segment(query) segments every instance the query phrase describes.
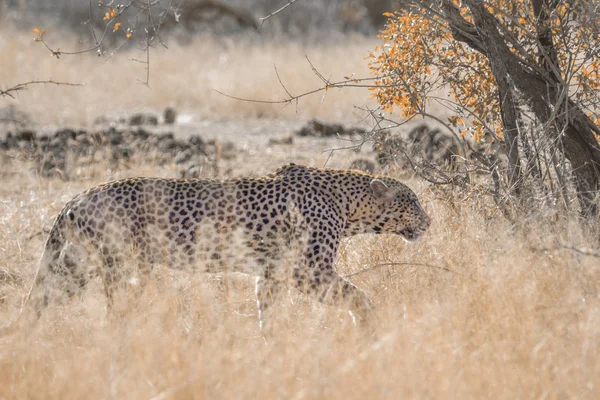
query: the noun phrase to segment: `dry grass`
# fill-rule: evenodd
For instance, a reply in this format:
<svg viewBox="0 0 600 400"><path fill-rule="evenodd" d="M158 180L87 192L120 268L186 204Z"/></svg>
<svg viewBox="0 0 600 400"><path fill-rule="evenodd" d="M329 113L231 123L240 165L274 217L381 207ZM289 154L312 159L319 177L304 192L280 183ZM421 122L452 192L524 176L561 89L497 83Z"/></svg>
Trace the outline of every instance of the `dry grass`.
<svg viewBox="0 0 600 400"><path fill-rule="evenodd" d="M410 181L434 219L430 233L419 243L408 245L396 236L361 236L344 242L336 269L346 276L383 263L402 263L355 275L352 280L376 301L378 321L373 336L353 327L345 312L318 304L290 290L273 318L275 331L265 346L258 328L252 281L249 277L213 277L157 268L138 308L125 319L106 318L105 301L98 281L82 297L62 307L48 310L35 329L0 338L0 399L7 398L395 398L600 398L600 271L598 259L556 246L562 242L597 247L573 223L532 221L514 230L503 218L471 199L451 202L433 196L421 182ZM272 69L273 62L294 94L319 84L305 62L304 53L332 80L354 72L365 75L364 57L373 43L325 44L308 50L294 44L261 44L251 47L204 38L194 41L191 46L153 52L152 89L132 82L143 77L143 68L126 60L131 54L122 53L107 62L91 57L52 59L28 35L3 33L7 40L0 41L0 81L4 86L32 79L54 79L87 83L84 89L42 87L21 93L15 103L42 123L86 124L102 113L174 106L199 118L295 117L295 109L232 102L209 90L215 88L244 97L278 98L282 91ZM72 170L70 182L39 178L28 164L4 158L0 172L0 269L19 279L13 281L0 273L0 323L3 327L13 320L34 276L46 232L62 206L77 193L99 182L128 175L177 176L174 166L149 165L140 161L131 170L113 171L103 164ZM323 165L328 155L319 152L331 144L308 139L278 152L255 145L222 167L228 174L263 173L286 160ZM300 104L299 114L346 121L354 106L365 102L366 91L330 92L323 103L316 97ZM332 166L347 166L352 155L340 152L328 163ZM240 132L240 140L255 140ZM49 31L48 40L60 41Z"/></svg>
<svg viewBox="0 0 600 400"><path fill-rule="evenodd" d="M28 113L41 124L73 125L87 125L99 116L124 110L153 110L161 112L164 107L171 106L182 112L192 114L197 120L231 118L322 118L339 121L353 120L354 106L373 105L367 89L331 90L325 97L318 95L302 100L299 107L238 102L216 93L213 89L244 98L267 100L282 100L286 95L274 70L275 65L284 84L291 93L298 94L324 86L312 71L306 57L330 80L340 80L355 73L357 77L369 77L365 58L377 43L358 36L342 43L324 40L322 44L306 46L290 41L260 41L258 37L246 37L217 39L207 36L193 38L185 47L173 42L168 50L160 47L151 49L150 88L137 81L146 79L145 66L130 60L134 58L146 59L141 51L122 51L108 59L98 57L93 54L55 58L39 43L33 43L33 33L4 28L0 32L6 39L0 42L0 83L3 88L34 79L62 81L85 84L83 88L39 86L20 93L16 101L9 101ZM69 50L82 48L73 38L60 32L48 31L45 37L51 46Z"/></svg>
<svg viewBox="0 0 600 400"><path fill-rule="evenodd" d="M354 328L346 314L336 309L325 307L290 290L273 318L275 331L265 346L257 326L252 278L195 275L158 268L138 308L125 319L107 319L99 281L92 285L82 298L48 311L34 330L0 338L0 398L249 398L483 398L598 398L600 377L600 273L598 259L555 247L557 242L587 243L578 229L565 223L556 226L533 223L514 231L500 216L483 218L480 207L468 202L451 203L436 198L417 182L410 182L419 192L434 220L430 233L420 243L408 245L395 236L359 236L344 243L337 269L347 275L378 264L393 262L406 263L357 275L351 279L375 299L379 320L374 337ZM40 180L19 164L6 166L2 175L0 227L0 268L23 275L25 284L2 283L1 321L11 321L31 282L42 247L43 232L67 199L81 190L103 180L102 165L81 170L76 181ZM142 165L121 174L173 174L169 168ZM260 170L258 163L244 169ZM435 267L448 267L450 272Z"/></svg>

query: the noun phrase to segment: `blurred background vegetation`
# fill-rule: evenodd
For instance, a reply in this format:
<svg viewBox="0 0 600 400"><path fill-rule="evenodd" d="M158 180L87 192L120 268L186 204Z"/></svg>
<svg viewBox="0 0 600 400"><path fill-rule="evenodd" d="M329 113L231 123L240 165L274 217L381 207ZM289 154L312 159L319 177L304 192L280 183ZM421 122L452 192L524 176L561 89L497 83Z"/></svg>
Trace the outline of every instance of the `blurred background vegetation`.
<svg viewBox="0 0 600 400"><path fill-rule="evenodd" d="M265 22L260 31L264 36L279 35L305 39L312 39L325 33L342 33L355 32L367 35L374 35L384 25L383 13L400 9L403 2L399 0L306 0L296 2L273 18ZM287 1L279 0L159 0L151 2L154 18L164 18L163 30L175 31L177 37L181 39L191 31L209 31L219 35L233 34L248 29L255 29L261 18L286 5ZM99 30L103 29L107 22L103 20L106 6L128 5L129 1L67 0L0 0L0 18L11 20L18 26L30 28L32 24L43 24L51 28L68 28L80 35L82 40L89 39L90 25ZM142 1L131 1L132 7L122 14L123 25L141 26L140 8L147 5Z"/></svg>

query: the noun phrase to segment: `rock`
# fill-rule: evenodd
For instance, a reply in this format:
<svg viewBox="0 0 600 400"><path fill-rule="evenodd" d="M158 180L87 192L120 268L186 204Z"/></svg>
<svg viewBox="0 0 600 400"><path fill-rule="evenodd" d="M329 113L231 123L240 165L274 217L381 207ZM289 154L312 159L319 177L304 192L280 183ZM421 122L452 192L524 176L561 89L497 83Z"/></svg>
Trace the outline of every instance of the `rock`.
<svg viewBox="0 0 600 400"><path fill-rule="evenodd" d="M49 151L45 152L41 161L41 165L40 172L43 177L53 177L57 176L65 180L69 179L68 178L68 174L66 172L66 157L67 155L65 147L58 146L53 148Z"/></svg>
<svg viewBox="0 0 600 400"><path fill-rule="evenodd" d="M201 174L205 166L201 165L193 164L186 169L182 171L181 172L181 178L188 179L197 179L201 177Z"/></svg>
<svg viewBox="0 0 600 400"><path fill-rule="evenodd" d="M93 122L93 125L114 126L127 124L127 118L124 116L113 117L105 116L100 116L96 118L95 118Z"/></svg>
<svg viewBox="0 0 600 400"><path fill-rule="evenodd" d="M293 138L293 136L287 136L289 137L279 138L273 138L269 139L269 144L272 145L291 145L294 143Z"/></svg>
<svg viewBox="0 0 600 400"><path fill-rule="evenodd" d="M170 107L166 107L163 114L163 119L165 124L174 124L176 120L177 116L177 112L172 108Z"/></svg>
<svg viewBox="0 0 600 400"><path fill-rule="evenodd" d="M138 113L132 115L129 120L129 125L133 126L142 125L150 125L154 126L158 125L158 120L157 116L154 115L149 113Z"/></svg>
<svg viewBox="0 0 600 400"><path fill-rule="evenodd" d="M196 147L200 147L204 148L206 147L206 143L200 136L196 135L190 135L188 139L188 143L193 146Z"/></svg>
<svg viewBox="0 0 600 400"><path fill-rule="evenodd" d="M139 128L135 131L129 131L130 135L132 135L134 139L137 139L146 140L152 136L149 132L142 129L143 128Z"/></svg>
<svg viewBox="0 0 600 400"><path fill-rule="evenodd" d="M100 131L96 132L93 132L89 137L93 144L96 145L101 145L105 143L106 142L106 138L104 132Z"/></svg>
<svg viewBox="0 0 600 400"><path fill-rule="evenodd" d="M61 129L55 132L54 137L54 138L58 139L62 141L68 141L66 140L71 139L75 140L77 136L78 132L75 131L71 129L65 128L66 129Z"/></svg>
<svg viewBox="0 0 600 400"><path fill-rule="evenodd" d="M450 166L454 167L456 163L456 157L460 152L458 144L453 136L449 133L441 131L435 128L431 130L427 125L423 124L414 128L406 135L391 135L389 131L384 131L375 140L373 148L377 153L377 160L381 166L385 166L389 164L393 163L403 169L412 169L417 165L422 166L427 165L446 166Z"/></svg>
<svg viewBox="0 0 600 400"><path fill-rule="evenodd" d="M122 135L112 135L109 141L109 144L112 146L117 146L123 143L124 141L124 139Z"/></svg>
<svg viewBox="0 0 600 400"><path fill-rule="evenodd" d="M207 156L209 156L206 142L199 136L197 135L191 135L188 139L188 143L195 153L200 155Z"/></svg>
<svg viewBox="0 0 600 400"><path fill-rule="evenodd" d="M34 121L30 117L29 115L19 110L15 105L11 104L5 107L0 107L0 123L7 124L13 124L17 128L22 128L33 125Z"/></svg>
<svg viewBox="0 0 600 400"><path fill-rule="evenodd" d="M114 147L112 148L111 149L111 160L113 163L117 163L122 160L127 162L130 158L132 153L130 148L126 147Z"/></svg>
<svg viewBox="0 0 600 400"><path fill-rule="evenodd" d="M10 132L8 132L5 143L6 143L7 148L15 148L19 147L18 139Z"/></svg>
<svg viewBox="0 0 600 400"><path fill-rule="evenodd" d="M157 141L159 142L167 140L173 140L174 138L174 134L172 133L165 133L163 134L157 135Z"/></svg>
<svg viewBox="0 0 600 400"><path fill-rule="evenodd" d="M179 165L187 162L194 156L194 152L190 149L188 149L181 152L177 153L174 159L174 163Z"/></svg>
<svg viewBox="0 0 600 400"><path fill-rule="evenodd" d="M181 143L176 140L172 139L174 140L163 140L158 142L157 149L160 152L168 152L172 154L174 156L179 152L184 150L186 145Z"/></svg>
<svg viewBox="0 0 600 400"><path fill-rule="evenodd" d="M236 149L234 143L214 141L208 143L196 134L182 140L177 139L173 133L154 134L142 128L132 129L124 129L113 126L107 129L90 132L65 128L57 130L51 137L45 136L37 137L34 132L22 130L16 134L8 132L5 140L0 140L0 150L13 150L17 153L8 153L9 156L25 156L36 161L35 169L44 177L58 176L66 180L77 165L85 165L102 160L111 162L111 168L129 168L133 155L142 155L145 161L158 163L158 165L174 163L188 169L190 163L202 165L201 169L213 166L210 170L204 169L205 177L209 171L215 172L218 159L236 157ZM192 177L198 175L191 170L186 176Z"/></svg>
<svg viewBox="0 0 600 400"><path fill-rule="evenodd" d="M194 158L185 169L181 170L180 176L185 179L197 179L209 176L212 174L218 174L218 168L214 162L210 160L205 157L200 158Z"/></svg>
<svg viewBox="0 0 600 400"><path fill-rule="evenodd" d="M375 163L369 160L363 159L358 159L356 160L355 160L350 164L349 169L362 171L365 172L370 173L374 173L376 168L376 167Z"/></svg>
<svg viewBox="0 0 600 400"><path fill-rule="evenodd" d="M237 153L236 147L233 142L229 141L224 141L226 142L218 142L219 144L218 150L220 158L228 160L234 159L236 157Z"/></svg>
<svg viewBox="0 0 600 400"><path fill-rule="evenodd" d="M319 137L347 136L358 134L363 134L366 132L364 129L358 128L345 129L342 124L326 124L313 119L295 133L299 136L306 137L306 136Z"/></svg>
<svg viewBox="0 0 600 400"><path fill-rule="evenodd" d="M25 130L17 132L15 136L18 141L30 142L34 142L36 139L36 132L35 132L31 130Z"/></svg>

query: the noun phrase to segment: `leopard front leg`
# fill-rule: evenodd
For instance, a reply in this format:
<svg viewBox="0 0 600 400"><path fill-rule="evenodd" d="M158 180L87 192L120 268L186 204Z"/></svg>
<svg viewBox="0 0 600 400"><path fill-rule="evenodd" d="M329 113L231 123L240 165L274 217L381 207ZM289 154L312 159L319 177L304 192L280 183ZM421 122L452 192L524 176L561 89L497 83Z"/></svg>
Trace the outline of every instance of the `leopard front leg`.
<svg viewBox="0 0 600 400"><path fill-rule="evenodd" d="M112 249L106 245L102 245L100 248L103 264L99 274L103 282L105 293L107 300L107 311L113 315L123 316L127 314L131 305L137 305L138 302L149 280L152 271L153 263L149 257L145 256L147 253L138 254L132 253L125 253L114 247Z"/></svg>
<svg viewBox="0 0 600 400"><path fill-rule="evenodd" d="M357 317L361 321L366 321L371 317L373 310L372 302L364 292L335 272L332 267L318 264L314 269L306 270L305 273L299 272L296 274L298 277L295 282L296 286L299 290L325 304L350 309L352 317Z"/></svg>
<svg viewBox="0 0 600 400"><path fill-rule="evenodd" d="M266 316L267 312L276 301L277 296L281 289L281 284L270 277L262 276L264 277L257 277L256 282L256 291L258 312L259 324L260 329L264 332L265 331L267 318Z"/></svg>
<svg viewBox="0 0 600 400"><path fill-rule="evenodd" d="M357 317L362 321L368 320L373 315L373 304L367 295L349 281L338 274L333 267L337 251L337 242L328 247L315 238L309 242L305 263L294 269L294 279L296 287L302 292L315 298L322 303L343 308L349 308L353 317Z"/></svg>

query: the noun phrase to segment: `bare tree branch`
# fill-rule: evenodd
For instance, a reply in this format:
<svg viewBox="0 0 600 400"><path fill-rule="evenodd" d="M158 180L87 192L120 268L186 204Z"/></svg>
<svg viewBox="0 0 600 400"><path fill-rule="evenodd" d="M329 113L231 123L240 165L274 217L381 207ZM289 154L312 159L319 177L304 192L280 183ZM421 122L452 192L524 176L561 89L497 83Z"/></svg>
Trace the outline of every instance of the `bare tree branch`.
<svg viewBox="0 0 600 400"><path fill-rule="evenodd" d="M82 83L74 83L64 82L49 80L32 80L24 83L20 83L4 90L0 89L0 97L4 96L8 96L14 99L14 94L20 91L25 90L30 86L33 85L46 84L50 84L60 86L82 86Z"/></svg>
<svg viewBox="0 0 600 400"><path fill-rule="evenodd" d="M264 100L244 98L239 97L227 94L216 89L212 90L224 96L235 100L253 103L272 104L288 104L308 96L321 92L330 90L334 88L345 88L349 87L354 88L364 88L385 87L387 86L376 86L373 84L362 84L359 82L373 82L380 79L380 77L374 78L358 78L346 79L339 81L331 82L317 72L322 78L321 78L325 83L325 85L298 95L291 95L282 83L282 85L288 96L286 98L279 100ZM277 72L277 74L280 84L281 80Z"/></svg>
<svg viewBox="0 0 600 400"><path fill-rule="evenodd" d="M437 269L441 270L462 276L463 275L449 268L443 266L439 266L425 263L401 262L389 262L375 265L357 272L351 273L353 274L346 275L347 278L355 276L374 271L374 270L386 267L401 266L408 266L425 267Z"/></svg>
<svg viewBox="0 0 600 400"><path fill-rule="evenodd" d="M276 10L272 12L268 15L260 18L260 22L257 28L256 27L256 32L258 32L266 21L284 10L299 0L288 0L288 2L283 6Z"/></svg>

